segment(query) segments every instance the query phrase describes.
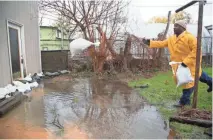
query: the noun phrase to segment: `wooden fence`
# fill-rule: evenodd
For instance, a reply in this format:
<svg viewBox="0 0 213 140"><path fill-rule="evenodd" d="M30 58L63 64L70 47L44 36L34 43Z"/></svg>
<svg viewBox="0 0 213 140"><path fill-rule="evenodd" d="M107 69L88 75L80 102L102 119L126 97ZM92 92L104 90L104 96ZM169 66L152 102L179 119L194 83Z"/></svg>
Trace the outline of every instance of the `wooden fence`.
<svg viewBox="0 0 213 140"><path fill-rule="evenodd" d="M69 55L70 51L68 50L56 50L52 51L41 51L41 55L42 67L43 72L55 72L61 70L67 70L69 67Z"/></svg>

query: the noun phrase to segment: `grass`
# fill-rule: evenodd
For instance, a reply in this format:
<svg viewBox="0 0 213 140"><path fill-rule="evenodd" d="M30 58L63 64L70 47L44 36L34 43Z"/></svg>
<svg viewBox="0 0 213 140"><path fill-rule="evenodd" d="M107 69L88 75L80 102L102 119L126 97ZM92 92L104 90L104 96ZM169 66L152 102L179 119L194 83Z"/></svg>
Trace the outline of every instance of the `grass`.
<svg viewBox="0 0 213 140"><path fill-rule="evenodd" d="M204 128L192 125L188 125L174 122L173 121L170 125L171 128L175 129L176 133L178 136L175 137L180 137L186 139L210 139L212 138L207 135L203 134L206 129Z"/></svg>
<svg viewBox="0 0 213 140"><path fill-rule="evenodd" d="M170 72L159 72L159 73L151 78L148 79L142 78L140 80L134 81L129 82L129 86L133 87L145 84L149 84L149 88L139 89L140 94L150 103L156 105L162 115L165 119L167 119L177 111L176 108L173 108L172 105L177 102L182 94L182 89L180 88L176 89L176 86L172 77L172 73ZM212 110L212 93L207 93L206 89L207 91L208 86L204 83L199 82L198 99L198 101L197 108L202 109L208 110ZM197 132L197 127L196 127L189 125L185 125L176 123L172 124L174 128L175 126L175 130L183 137L186 138L190 138L191 135L188 133ZM208 67L210 68L206 68L202 69L209 75L212 75L212 67ZM193 94L191 97L191 104L192 102Z"/></svg>

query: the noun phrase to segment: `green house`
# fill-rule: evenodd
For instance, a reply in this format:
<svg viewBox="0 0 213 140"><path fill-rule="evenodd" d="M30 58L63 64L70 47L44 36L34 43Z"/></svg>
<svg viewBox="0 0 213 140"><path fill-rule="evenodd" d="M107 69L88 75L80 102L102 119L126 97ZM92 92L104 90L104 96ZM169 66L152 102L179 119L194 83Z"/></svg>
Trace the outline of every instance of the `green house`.
<svg viewBox="0 0 213 140"><path fill-rule="evenodd" d="M46 26L40 26L40 49L43 50L69 50L69 44L68 35L64 33L61 32L58 27ZM63 33L63 37L62 39L62 35Z"/></svg>

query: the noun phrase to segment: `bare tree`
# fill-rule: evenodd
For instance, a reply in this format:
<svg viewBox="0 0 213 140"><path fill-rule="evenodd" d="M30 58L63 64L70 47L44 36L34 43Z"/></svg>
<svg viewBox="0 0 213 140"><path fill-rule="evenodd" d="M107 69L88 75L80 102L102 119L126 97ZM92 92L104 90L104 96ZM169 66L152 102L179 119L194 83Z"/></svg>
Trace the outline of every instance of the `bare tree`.
<svg viewBox="0 0 213 140"><path fill-rule="evenodd" d="M101 72L103 68L103 64L109 52L113 55L117 54L113 49L113 45L114 41L120 30L120 27L127 21L125 13L125 9L130 2L124 2L121 0L117 1L113 0L107 1L78 1L80 0L72 1L64 1L60 0L54 1L45 0L40 2L40 10L53 14L57 15L59 17L57 21L60 26L65 28L66 31L70 33L70 37L76 30L80 30L84 35L85 39L89 40L93 42L97 39L96 34L96 28L98 31L98 39L100 39L101 44L99 50L96 50L94 46L89 47L89 53L93 60L93 66L94 70Z"/></svg>
<svg viewBox="0 0 213 140"><path fill-rule="evenodd" d="M54 14L58 16L58 23L63 24L64 26L69 28L70 32L71 33L76 30L80 28L81 30L84 34L85 38L91 41L95 40L94 39L94 32L93 27L98 25L103 29L105 29L106 34L111 36L113 33L117 33L119 29L119 25L122 25L125 21L124 9L127 5L128 3L121 1L113 1L115 0L107 1L78 1L80 0L74 1L64 1L60 0L54 1L45 0L40 2L40 10L46 11L47 12L51 14Z"/></svg>

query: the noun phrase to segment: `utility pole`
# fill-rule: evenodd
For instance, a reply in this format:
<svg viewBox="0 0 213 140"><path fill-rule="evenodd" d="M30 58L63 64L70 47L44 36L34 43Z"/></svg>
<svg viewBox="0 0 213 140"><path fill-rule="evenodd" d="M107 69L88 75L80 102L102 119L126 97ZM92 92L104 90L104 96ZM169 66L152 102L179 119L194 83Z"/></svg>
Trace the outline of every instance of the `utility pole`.
<svg viewBox="0 0 213 140"><path fill-rule="evenodd" d="M202 26L203 18L203 9L204 3L207 1L205 0L196 0L192 1L185 5L175 11L176 13L183 10L192 5L196 3L197 2L199 2L199 7L198 18L198 22L197 39L197 46L196 59L195 76L194 92L193 99L192 108L196 108L197 107L197 103L198 87L199 79L200 65L201 49L202 34L202 30L203 24Z"/></svg>

